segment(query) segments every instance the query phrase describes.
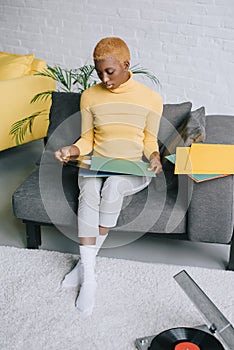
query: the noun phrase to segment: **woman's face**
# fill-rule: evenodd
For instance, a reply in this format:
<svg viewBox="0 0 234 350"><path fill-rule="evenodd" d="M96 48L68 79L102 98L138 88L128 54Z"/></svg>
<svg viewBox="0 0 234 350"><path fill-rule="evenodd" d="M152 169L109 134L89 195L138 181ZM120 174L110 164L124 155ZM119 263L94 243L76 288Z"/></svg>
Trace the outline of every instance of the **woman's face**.
<svg viewBox="0 0 234 350"><path fill-rule="evenodd" d="M111 90L115 89L125 82L129 79L129 74L128 70L129 68L129 62L125 61L127 62L122 63L117 60L118 59L112 58L108 58L102 60L94 61L96 71L100 79L105 85L107 89L111 89Z"/></svg>

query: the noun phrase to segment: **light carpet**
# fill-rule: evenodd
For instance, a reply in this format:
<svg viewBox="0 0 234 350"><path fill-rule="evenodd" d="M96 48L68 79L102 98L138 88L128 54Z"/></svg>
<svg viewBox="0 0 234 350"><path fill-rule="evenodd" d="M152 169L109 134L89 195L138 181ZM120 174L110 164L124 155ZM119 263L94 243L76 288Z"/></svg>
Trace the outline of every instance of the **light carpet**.
<svg viewBox="0 0 234 350"><path fill-rule="evenodd" d="M96 305L92 316L85 318L74 307L77 290L61 290L60 283L67 271L71 269L77 256L55 252L39 250L30 250L7 247L0 247L0 279L1 283L0 294L0 350L112 350L135 350L134 342L136 338L156 334L168 328L183 326L189 327L204 324L204 320L180 287L172 277L184 268L207 294L230 321L234 323L234 272L191 267L185 267L162 264L152 264L125 260L105 258L97 258L97 275L98 283Z"/></svg>

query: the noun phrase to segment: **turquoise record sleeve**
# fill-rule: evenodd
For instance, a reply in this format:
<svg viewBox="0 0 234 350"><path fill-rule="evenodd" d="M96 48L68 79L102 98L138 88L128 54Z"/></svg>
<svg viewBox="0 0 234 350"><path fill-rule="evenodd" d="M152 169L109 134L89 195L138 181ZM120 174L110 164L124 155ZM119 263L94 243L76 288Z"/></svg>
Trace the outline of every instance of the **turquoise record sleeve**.
<svg viewBox="0 0 234 350"><path fill-rule="evenodd" d="M141 176L155 177L156 176L153 170L148 170L148 168L150 164L146 162L140 161L133 161L121 159L106 158L100 157L92 156L90 170L93 170L103 172L115 173L132 175Z"/></svg>

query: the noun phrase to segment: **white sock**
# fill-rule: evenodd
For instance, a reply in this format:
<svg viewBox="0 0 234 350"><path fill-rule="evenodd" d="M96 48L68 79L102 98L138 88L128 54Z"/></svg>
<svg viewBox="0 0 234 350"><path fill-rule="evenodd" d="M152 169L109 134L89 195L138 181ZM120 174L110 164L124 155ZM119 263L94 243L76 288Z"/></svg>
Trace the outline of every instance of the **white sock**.
<svg viewBox="0 0 234 350"><path fill-rule="evenodd" d="M84 279L80 289L80 292L76 301L76 308L84 314L89 315L92 313L95 302L96 286L97 286L95 274L95 267L96 259L97 247L93 245L81 245L80 248L81 261L83 266L84 275Z"/></svg>
<svg viewBox="0 0 234 350"><path fill-rule="evenodd" d="M96 244L97 250L96 255L98 255L98 253L104 242L108 235L108 234L104 235L100 235L96 237Z"/></svg>
<svg viewBox="0 0 234 350"><path fill-rule="evenodd" d="M80 259L79 259L78 263L75 266L64 278L62 282L62 288L74 288L78 287L79 288L83 282L83 266ZM96 250L96 255L97 255L100 249L108 235L108 234L104 235L99 235L96 239L96 246L95 244Z"/></svg>
<svg viewBox="0 0 234 350"><path fill-rule="evenodd" d="M81 262L80 258L77 263L73 269L67 274L65 276L62 282L62 288L73 288L78 287L82 284L83 278L83 267L81 263Z"/></svg>

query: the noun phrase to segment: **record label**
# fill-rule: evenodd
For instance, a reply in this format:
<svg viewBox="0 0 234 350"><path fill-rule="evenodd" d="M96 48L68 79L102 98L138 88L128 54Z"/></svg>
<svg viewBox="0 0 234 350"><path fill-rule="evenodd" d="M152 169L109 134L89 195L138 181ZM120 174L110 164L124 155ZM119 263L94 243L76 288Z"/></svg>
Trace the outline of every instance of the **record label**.
<svg viewBox="0 0 234 350"><path fill-rule="evenodd" d="M187 342L182 342L176 345L174 350L200 350L200 347L194 344L195 343Z"/></svg>

